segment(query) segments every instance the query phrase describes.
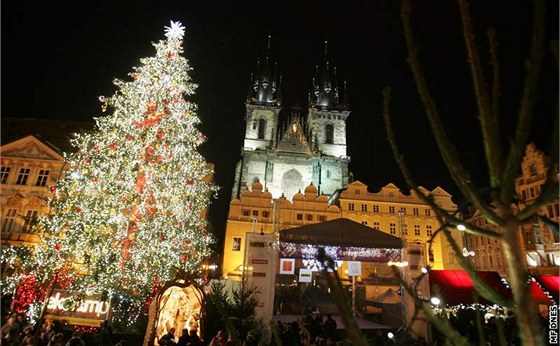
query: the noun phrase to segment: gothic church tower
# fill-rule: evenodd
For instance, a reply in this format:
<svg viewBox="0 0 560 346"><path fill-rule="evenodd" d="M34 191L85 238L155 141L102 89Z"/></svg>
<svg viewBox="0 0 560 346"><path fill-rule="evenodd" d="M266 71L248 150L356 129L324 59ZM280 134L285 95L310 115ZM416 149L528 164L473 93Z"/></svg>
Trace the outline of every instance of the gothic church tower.
<svg viewBox="0 0 560 346"><path fill-rule="evenodd" d="M346 90L339 90L336 78L336 69L331 68L327 52L327 42L325 42L324 61L321 68L317 67L317 74L313 81L313 87L309 95L309 106L307 114L302 114L300 108L294 106L288 115L282 112L282 99L281 95L282 79L277 63L271 59L270 40L269 36L266 57L258 63L257 71L252 75L246 102L246 121L244 145L241 151L241 158L236 167L232 196L232 200L237 199L256 182L260 183L265 191L271 192L273 198L285 197L290 201L295 194L304 191L307 186L313 185L317 188L318 194L331 195L336 191L347 186L350 180L350 174L348 170L350 159L346 154L346 120L350 114L346 97Z"/></svg>

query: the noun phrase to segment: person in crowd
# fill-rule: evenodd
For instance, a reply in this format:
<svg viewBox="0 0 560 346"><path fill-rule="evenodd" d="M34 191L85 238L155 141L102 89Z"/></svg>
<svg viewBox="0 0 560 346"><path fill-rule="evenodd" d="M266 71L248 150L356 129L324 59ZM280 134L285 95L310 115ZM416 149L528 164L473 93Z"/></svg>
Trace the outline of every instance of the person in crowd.
<svg viewBox="0 0 560 346"><path fill-rule="evenodd" d="M54 334L47 345L48 346L63 346L65 345L64 341L65 337L63 333L61 332Z"/></svg>
<svg viewBox="0 0 560 346"><path fill-rule="evenodd" d="M183 328L185 329L182 329L181 335L178 340L177 345L180 346L187 346L190 340L189 330L187 328Z"/></svg>
<svg viewBox="0 0 560 346"><path fill-rule="evenodd" d="M221 346L225 345L227 340L225 334L225 333L223 330L219 330L216 335L217 336L214 336L210 342L209 346Z"/></svg>
<svg viewBox="0 0 560 346"><path fill-rule="evenodd" d="M17 321L17 314L11 314L6 321L2 326L0 330L1 342L2 345L13 346L19 346L20 342L20 338L21 330L20 325Z"/></svg>
<svg viewBox="0 0 560 346"><path fill-rule="evenodd" d="M177 343L176 339L175 338L175 328L173 327L169 329L168 333L164 334L159 340L159 345L176 345Z"/></svg>
<svg viewBox="0 0 560 346"><path fill-rule="evenodd" d="M104 320L100 322L100 326L94 336L94 340L96 344L96 345L103 346L113 345L114 344L113 339L113 333L112 328L109 324L108 320Z"/></svg>
<svg viewBox="0 0 560 346"><path fill-rule="evenodd" d="M329 312L326 319L323 324L323 334L325 338L332 338L334 339L337 327L337 322L333 319L331 314Z"/></svg>
<svg viewBox="0 0 560 346"><path fill-rule="evenodd" d="M86 346L85 342L84 341L77 332L74 332L71 337L65 345L66 346Z"/></svg>
<svg viewBox="0 0 560 346"><path fill-rule="evenodd" d="M36 346L37 343L35 342L39 339L37 337L33 335L29 335L23 339L21 344L19 345L22 346Z"/></svg>
<svg viewBox="0 0 560 346"><path fill-rule="evenodd" d="M27 325L27 326L23 328L23 330L21 334L21 342L20 344L21 346L29 344L28 343L28 339L33 338L35 341L34 334L34 330L32 326L31 325Z"/></svg>
<svg viewBox="0 0 560 346"><path fill-rule="evenodd" d="M258 344L258 343L255 337L250 333L248 333L243 343L243 346L257 346Z"/></svg>

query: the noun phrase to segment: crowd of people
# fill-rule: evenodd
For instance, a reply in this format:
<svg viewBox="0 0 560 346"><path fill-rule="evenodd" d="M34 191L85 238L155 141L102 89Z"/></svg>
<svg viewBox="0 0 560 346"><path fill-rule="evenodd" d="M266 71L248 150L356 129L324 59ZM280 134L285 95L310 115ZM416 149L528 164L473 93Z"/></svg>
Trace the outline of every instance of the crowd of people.
<svg viewBox="0 0 560 346"><path fill-rule="evenodd" d="M116 346L125 346L124 341L114 344L113 339L112 331L107 321L102 321L99 328L87 338L80 332L65 333L61 320L46 320L33 325L28 322L24 314L19 314L13 313L8 315L2 325L0 332L0 345L5 346L87 346L91 345Z"/></svg>
<svg viewBox="0 0 560 346"><path fill-rule="evenodd" d="M339 344L338 336L336 332L337 328L337 322L333 319L331 314L326 314L326 318L321 314L316 314L314 318L312 314L308 313L303 317L301 321L294 321L287 323L279 321L277 323L277 330L278 336L282 343L282 345L292 346L307 345L315 345L319 346L328 345L335 345Z"/></svg>

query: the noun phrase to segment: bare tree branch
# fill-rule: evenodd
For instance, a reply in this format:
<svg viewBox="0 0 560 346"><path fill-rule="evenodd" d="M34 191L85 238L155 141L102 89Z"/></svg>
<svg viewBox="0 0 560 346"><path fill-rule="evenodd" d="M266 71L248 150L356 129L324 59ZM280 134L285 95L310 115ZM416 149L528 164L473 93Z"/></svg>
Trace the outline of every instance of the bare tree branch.
<svg viewBox="0 0 560 346"><path fill-rule="evenodd" d="M468 60L473 80L473 88L475 92L484 145L484 149L489 170L490 186L493 188L500 186L501 182L502 165L501 156L501 145L500 132L498 126L497 115L492 113L488 92L488 88L483 73L477 46L475 41L470 20L467 0L459 0L464 37L468 55ZM497 100L492 100L496 104Z"/></svg>

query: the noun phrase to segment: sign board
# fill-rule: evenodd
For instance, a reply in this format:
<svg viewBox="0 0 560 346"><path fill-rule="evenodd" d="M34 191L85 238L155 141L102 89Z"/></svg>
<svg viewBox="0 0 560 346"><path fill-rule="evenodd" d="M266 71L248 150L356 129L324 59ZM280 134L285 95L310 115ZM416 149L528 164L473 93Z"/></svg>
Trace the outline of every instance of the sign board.
<svg viewBox="0 0 560 346"><path fill-rule="evenodd" d="M295 259L289 259L284 258L280 259L280 267L279 274L294 274L295 272Z"/></svg>
<svg viewBox="0 0 560 346"><path fill-rule="evenodd" d="M74 295L73 292L65 290L56 290L55 288L49 298L47 306L46 313L56 319L67 319L69 323L74 324L99 326L100 321L109 319L110 305L111 304L110 300L104 301L100 298L102 297L98 294L89 295L72 307ZM79 324L75 322L79 320Z"/></svg>
<svg viewBox="0 0 560 346"><path fill-rule="evenodd" d="M361 262L355 261L348 261L348 276L361 276Z"/></svg>
<svg viewBox="0 0 560 346"><path fill-rule="evenodd" d="M244 270L243 274L249 288L253 290L254 297L258 299L259 303L255 309L256 315L264 320L268 320L272 319L272 315L274 303L274 297L277 263L278 259L277 250L275 246L276 238L274 234L249 233L246 234L244 266Z"/></svg>
<svg viewBox="0 0 560 346"><path fill-rule="evenodd" d="M299 282L305 283L309 283L312 282L312 270L308 269L300 268L299 271Z"/></svg>

